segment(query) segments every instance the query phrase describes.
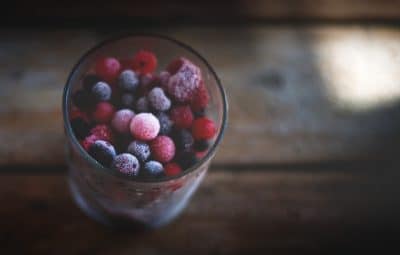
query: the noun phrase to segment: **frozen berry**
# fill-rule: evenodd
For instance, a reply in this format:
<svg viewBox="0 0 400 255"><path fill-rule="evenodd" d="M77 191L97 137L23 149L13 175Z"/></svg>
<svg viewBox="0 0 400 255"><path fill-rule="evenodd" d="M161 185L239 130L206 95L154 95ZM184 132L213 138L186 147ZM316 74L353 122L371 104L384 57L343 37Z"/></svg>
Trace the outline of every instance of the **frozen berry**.
<svg viewBox="0 0 400 255"><path fill-rule="evenodd" d="M91 107L93 103L93 101L91 96L88 91L83 90L78 90L73 94L72 99L75 106L84 111Z"/></svg>
<svg viewBox="0 0 400 255"><path fill-rule="evenodd" d="M84 140L80 141L81 146L87 151L89 151L90 146L96 141L100 139L95 135L89 135L91 136L87 136Z"/></svg>
<svg viewBox="0 0 400 255"><path fill-rule="evenodd" d="M151 152L150 153L150 149L149 145L144 142L138 141L134 141L129 144L127 151L132 154L136 156L141 162L145 162L149 157Z"/></svg>
<svg viewBox="0 0 400 255"><path fill-rule="evenodd" d="M164 88L166 88L167 85L170 77L171 75L170 73L166 71L162 71L162 73L161 71L159 75L160 85Z"/></svg>
<svg viewBox="0 0 400 255"><path fill-rule="evenodd" d="M176 163L172 162L167 164L164 167L164 171L166 176L174 176L180 174L182 171L181 167Z"/></svg>
<svg viewBox="0 0 400 255"><path fill-rule="evenodd" d="M162 89L158 87L154 87L149 93L147 97L150 104L155 110L160 111L167 111L171 106L171 102L169 98L167 97Z"/></svg>
<svg viewBox="0 0 400 255"><path fill-rule="evenodd" d="M196 119L193 123L192 130L192 134L195 139L198 140L205 139L209 139L213 138L216 133L216 129L215 125L213 121L205 117L204 117Z"/></svg>
<svg viewBox="0 0 400 255"><path fill-rule="evenodd" d="M172 133L172 137L175 143L177 149L183 151L187 151L191 149L193 145L194 141L194 140L191 134L188 130L184 129L177 129L179 130L174 130Z"/></svg>
<svg viewBox="0 0 400 255"><path fill-rule="evenodd" d="M166 135L170 133L173 123L170 119L168 115L167 114L163 112L159 112L156 116L158 119L160 123L160 130L159 134L162 135Z"/></svg>
<svg viewBox="0 0 400 255"><path fill-rule="evenodd" d="M116 155L116 152L113 146L113 145L106 141L102 140L97 140L90 146L89 150L89 154L100 163L104 166L106 167L110 166L111 163Z"/></svg>
<svg viewBox="0 0 400 255"><path fill-rule="evenodd" d="M92 114L92 118L98 123L106 123L110 122L114 114L115 110L114 106L111 104L107 102L99 102L95 107L95 109L93 113Z"/></svg>
<svg viewBox="0 0 400 255"><path fill-rule="evenodd" d="M188 60L182 58L183 63L182 64L177 72L169 78L167 86L167 90L170 95L174 97L175 100L181 103L187 102L191 101L196 91L199 86L201 79L201 74L200 69Z"/></svg>
<svg viewBox="0 0 400 255"><path fill-rule="evenodd" d="M131 119L135 116L134 112L128 109L121 109L115 113L111 122L113 129L120 133L129 133L130 129L130 123Z"/></svg>
<svg viewBox="0 0 400 255"><path fill-rule="evenodd" d="M107 83L103 82L98 82L93 86L91 91L94 99L97 101L107 101L111 98L111 94L112 92L110 87Z"/></svg>
<svg viewBox="0 0 400 255"><path fill-rule="evenodd" d="M176 160L182 168L186 170L187 169L194 165L197 161L197 159L195 153L190 151L186 151L178 155L177 160Z"/></svg>
<svg viewBox="0 0 400 255"><path fill-rule="evenodd" d="M88 123L89 123L89 119L86 113L80 110L76 107L72 107L72 108L69 115L71 120L76 118L80 118L87 122Z"/></svg>
<svg viewBox="0 0 400 255"><path fill-rule="evenodd" d="M99 59L96 63L95 70L97 75L110 84L114 82L117 78L119 74L121 67L121 66L118 60L114 58L108 57L107 58L103 58Z"/></svg>
<svg viewBox="0 0 400 255"><path fill-rule="evenodd" d="M179 70L183 63L183 58L178 58L173 60L168 64L168 65L166 69L167 70L169 74L173 75L174 74Z"/></svg>
<svg viewBox="0 0 400 255"><path fill-rule="evenodd" d="M194 150L199 151L197 152L202 152L207 150L209 146L209 142L206 140L199 140L194 143Z"/></svg>
<svg viewBox="0 0 400 255"><path fill-rule="evenodd" d="M136 108L135 108L137 112L137 113L144 112L148 112L149 110L149 105L148 101L146 97L142 97L138 99L136 103Z"/></svg>
<svg viewBox="0 0 400 255"><path fill-rule="evenodd" d="M142 74L145 74L153 72L156 68L157 64L157 59L155 55L151 52L143 50L139 50L135 55L133 59L133 66L132 66L134 70Z"/></svg>
<svg viewBox="0 0 400 255"><path fill-rule="evenodd" d="M96 76L98 75L91 74L87 74L83 79L83 87L86 91L90 92L91 91L93 86L100 81L101 81L100 77Z"/></svg>
<svg viewBox="0 0 400 255"><path fill-rule="evenodd" d="M79 118L75 118L70 121L73 131L75 135L78 139L82 139L86 137L89 133L90 127L88 123L83 119L78 117Z"/></svg>
<svg viewBox="0 0 400 255"><path fill-rule="evenodd" d="M112 163L112 168L115 170L127 175L134 176L136 176L139 172L140 165L136 157L128 153L123 153L118 155L114 158L114 159Z"/></svg>
<svg viewBox="0 0 400 255"><path fill-rule="evenodd" d="M114 138L113 140L114 136L113 133L111 129L108 125L102 124L98 124L100 125L97 125L90 130L90 134L94 135L100 140L104 140L109 142L113 142Z"/></svg>
<svg viewBox="0 0 400 255"><path fill-rule="evenodd" d="M149 176L153 177L160 176L162 175L164 170L163 166L160 162L151 160L153 161L150 161L146 162L143 168L143 175L145 176Z"/></svg>
<svg viewBox="0 0 400 255"><path fill-rule="evenodd" d="M119 76L118 81L119 87L123 90L131 92L134 92L137 88L139 84L139 80L136 74L136 73L131 70L124 70Z"/></svg>
<svg viewBox="0 0 400 255"><path fill-rule="evenodd" d="M158 134L160 129L160 125L158 120L153 114L149 113L140 113L133 117L130 124L130 130L133 136L138 139L140 140L144 140L145 141L154 139Z"/></svg>
<svg viewBox="0 0 400 255"><path fill-rule="evenodd" d="M205 108L208 104L209 100L210 97L207 89L203 82L201 82L200 85L194 94L191 102L191 106L194 111L200 111Z"/></svg>
<svg viewBox="0 0 400 255"><path fill-rule="evenodd" d="M163 163L170 162L168 161L172 160L175 154L175 145L173 141L170 137L166 136L159 136L153 140L150 145L151 148L152 156L154 159Z"/></svg>
<svg viewBox="0 0 400 255"><path fill-rule="evenodd" d="M123 107L127 107L128 108L133 109L135 104L135 96L133 94L129 93L124 93L123 95L122 93L121 99L121 103Z"/></svg>
<svg viewBox="0 0 400 255"><path fill-rule="evenodd" d="M193 122L194 117L190 107L188 106L178 106L173 108L172 108L170 112L170 117L176 127L181 128L190 128Z"/></svg>

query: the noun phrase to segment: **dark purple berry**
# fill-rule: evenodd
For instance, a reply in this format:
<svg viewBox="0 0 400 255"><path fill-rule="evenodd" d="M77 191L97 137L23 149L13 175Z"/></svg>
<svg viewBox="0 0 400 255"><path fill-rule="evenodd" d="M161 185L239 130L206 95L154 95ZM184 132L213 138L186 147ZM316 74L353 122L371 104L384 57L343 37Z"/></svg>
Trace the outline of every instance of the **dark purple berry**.
<svg viewBox="0 0 400 255"><path fill-rule="evenodd" d="M84 139L89 133L91 127L90 126L86 121L81 118L75 118L71 120L71 124L73 131L75 135L78 139Z"/></svg>
<svg viewBox="0 0 400 255"><path fill-rule="evenodd" d="M194 143L194 150L199 151L197 152L202 152L208 149L210 144L209 143L207 140L199 140Z"/></svg>
<svg viewBox="0 0 400 255"><path fill-rule="evenodd" d="M149 161L147 162L146 162L142 170L142 172L143 176L147 176L152 177L160 176L162 175L164 170L163 166L160 162L156 161Z"/></svg>
<svg viewBox="0 0 400 255"><path fill-rule="evenodd" d="M122 94L121 98L121 102L122 106L130 109L133 109L135 104L135 96L133 94L129 93L125 93L123 94Z"/></svg>
<svg viewBox="0 0 400 255"><path fill-rule="evenodd" d="M103 82L98 82L93 86L91 91L94 99L97 101L106 101L110 100L112 92L111 88L107 83Z"/></svg>
<svg viewBox="0 0 400 255"><path fill-rule="evenodd" d="M102 140L97 140L90 146L89 150L89 154L101 164L106 167L109 167L111 163L116 155L116 152L113 145L106 141Z"/></svg>
<svg viewBox="0 0 400 255"><path fill-rule="evenodd" d="M187 151L183 152L178 155L176 160L177 162L184 170L189 168L194 165L197 161L197 159L195 153L191 151Z"/></svg>
<svg viewBox="0 0 400 255"><path fill-rule="evenodd" d="M129 144L127 151L132 154L136 156L141 162L145 162L149 157L151 152L150 149L149 145L144 142L138 141L133 141L133 142Z"/></svg>
<svg viewBox="0 0 400 255"><path fill-rule="evenodd" d="M193 137L189 131L185 129L177 129L173 131L172 136L173 139L175 143L177 149L183 151L187 151L191 149L193 145L194 141Z"/></svg>
<svg viewBox="0 0 400 255"><path fill-rule="evenodd" d="M122 72L119 77L118 80L119 87L123 90L131 92L134 92L137 88L139 85L139 81L138 77L134 71L130 70L126 70Z"/></svg>
<svg viewBox="0 0 400 255"><path fill-rule="evenodd" d="M145 112L149 112L149 105L148 101L146 97L141 97L137 100L136 104L136 108L135 109L137 113Z"/></svg>
<svg viewBox="0 0 400 255"><path fill-rule="evenodd" d="M83 90L79 90L75 92L72 97L73 103L80 109L84 111L89 109L90 107L94 105L93 102L93 100L89 93L89 92Z"/></svg>
<svg viewBox="0 0 400 255"><path fill-rule="evenodd" d="M100 77L97 76L93 74L88 74L90 75L86 75L83 80L83 87L86 91L90 92L92 88L97 82L101 81Z"/></svg>
<svg viewBox="0 0 400 255"><path fill-rule="evenodd" d="M140 165L139 162L135 156L128 153L122 153L124 154L120 154L115 157L112 163L112 168L115 170L127 175L136 176L139 172Z"/></svg>
<svg viewBox="0 0 400 255"><path fill-rule="evenodd" d="M163 90L164 89L158 88L160 87L155 87L148 93L147 98L149 102L149 103L152 107L154 109L158 111L166 111L171 107L171 103L170 99L166 96Z"/></svg>
<svg viewBox="0 0 400 255"><path fill-rule="evenodd" d="M173 123L170 119L168 115L167 114L163 112L159 112L156 116L158 118L160 125L160 129L159 134L162 135L166 135L170 133Z"/></svg>

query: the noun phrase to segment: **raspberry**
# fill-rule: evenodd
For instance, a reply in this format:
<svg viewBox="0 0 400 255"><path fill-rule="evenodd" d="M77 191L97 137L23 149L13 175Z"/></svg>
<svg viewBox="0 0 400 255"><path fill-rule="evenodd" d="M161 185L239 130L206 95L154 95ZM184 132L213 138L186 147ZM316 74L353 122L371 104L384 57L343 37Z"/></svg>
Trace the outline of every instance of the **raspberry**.
<svg viewBox="0 0 400 255"><path fill-rule="evenodd" d="M160 129L160 125L158 120L153 114L149 113L140 113L133 117L130 124L130 130L133 136L138 139L140 140L144 140L145 141L154 139L158 134Z"/></svg>
<svg viewBox="0 0 400 255"><path fill-rule="evenodd" d="M117 59L109 57L105 58L102 58L97 61L95 67L96 74L104 80L110 84L114 82L118 76L121 68L121 65Z"/></svg>
<svg viewBox="0 0 400 255"><path fill-rule="evenodd" d="M152 177L153 176L158 176L162 175L162 174L164 170L163 166L160 162L151 160L145 163L143 170L143 175L146 176Z"/></svg>
<svg viewBox="0 0 400 255"><path fill-rule="evenodd" d="M170 137L166 136L159 136L153 140L150 145L151 147L152 154L154 159L163 163L170 162L168 161L172 160L175 154L175 145L173 141Z"/></svg>
<svg viewBox="0 0 400 255"><path fill-rule="evenodd" d="M205 117L204 117L196 119L193 123L192 129L192 133L193 137L197 140L206 139L211 139L216 133L216 129L215 125L213 121Z"/></svg>
<svg viewBox="0 0 400 255"><path fill-rule="evenodd" d="M89 109L92 105L93 103L93 99L89 93L90 92L88 92L84 90L77 90L72 96L72 100L75 105L75 106L84 111Z"/></svg>
<svg viewBox="0 0 400 255"><path fill-rule="evenodd" d="M170 95L174 97L175 100L181 103L187 102L191 101L195 92L199 86L201 79L201 74L200 69L188 60L183 58L181 58L183 62L178 71L168 79L167 90Z"/></svg>
<svg viewBox="0 0 400 255"><path fill-rule="evenodd" d="M98 75L91 74L89 74L85 76L83 80L83 87L86 91L90 92L91 91L93 86L100 81L101 81L100 77L96 76Z"/></svg>
<svg viewBox="0 0 400 255"><path fill-rule="evenodd" d="M198 112L205 108L208 104L209 100L210 97L207 89L203 82L201 82L193 97L191 104L193 111Z"/></svg>
<svg viewBox="0 0 400 255"><path fill-rule="evenodd" d="M172 125L173 124L169 117L166 113L162 112L161 112L156 115L160 123L160 130L159 134L164 135L166 135L170 133Z"/></svg>
<svg viewBox="0 0 400 255"><path fill-rule="evenodd" d="M124 93L123 95L122 93L121 99L121 103L123 107L127 107L128 108L133 109L135 102L135 96L133 94L129 93Z"/></svg>
<svg viewBox="0 0 400 255"><path fill-rule="evenodd" d="M89 154L101 164L106 167L108 167L111 163L116 155L115 149L114 149L113 145L106 141L102 140L96 140L89 148Z"/></svg>
<svg viewBox="0 0 400 255"><path fill-rule="evenodd" d="M137 113L144 112L148 112L149 110L149 105L148 101L146 97L142 97L138 99L136 103L136 108L135 108Z"/></svg>
<svg viewBox="0 0 400 255"><path fill-rule="evenodd" d="M110 122L114 114L115 110L115 108L110 103L106 102L99 102L95 107L95 109L93 113L92 112L92 117L96 122L101 123L106 123Z"/></svg>
<svg viewBox="0 0 400 255"><path fill-rule="evenodd" d="M110 100L112 92L110 87L107 83L103 82L97 82L92 88L91 92L93 96L93 98L97 101L106 101Z"/></svg>
<svg viewBox="0 0 400 255"><path fill-rule="evenodd" d="M119 75L118 82L120 88L126 91L133 92L136 90L139 85L139 80L136 74L136 73L131 70L125 70Z"/></svg>
<svg viewBox="0 0 400 255"><path fill-rule="evenodd" d="M136 157L128 153L123 153L118 155L114 158L114 159L112 163L112 168L115 170L127 175L136 176L139 172L140 165L139 162Z"/></svg>
<svg viewBox="0 0 400 255"><path fill-rule="evenodd" d="M90 146L96 141L99 140L97 136L95 135L89 135L91 136L87 136L84 140L80 141L81 146L87 151L89 151Z"/></svg>
<svg viewBox="0 0 400 255"><path fill-rule="evenodd" d="M194 150L196 150L198 152L203 152L207 150L209 146L209 142L206 140L199 140L194 143Z"/></svg>
<svg viewBox="0 0 400 255"><path fill-rule="evenodd" d="M113 129L120 133L125 133L123 134L129 133L130 129L130 123L131 119L135 116L134 112L128 109L123 109L121 110L120 110L115 113L111 122Z"/></svg>
<svg viewBox="0 0 400 255"><path fill-rule="evenodd" d="M164 171L166 176L174 176L180 174L182 171L181 167L176 163L172 163L174 162L170 163L169 163L164 166Z"/></svg>
<svg viewBox="0 0 400 255"><path fill-rule="evenodd" d="M181 128L190 128L194 119L193 114L189 106L177 106L170 111L170 117L176 127Z"/></svg>
<svg viewBox="0 0 400 255"><path fill-rule="evenodd" d="M183 151L188 151L192 148L194 141L194 140L190 132L185 129L181 129L177 130L174 130L173 134L172 132L172 137L175 143L177 149Z"/></svg>
<svg viewBox="0 0 400 255"><path fill-rule="evenodd" d="M139 141L133 141L133 142L129 144L127 151L132 154L136 156L141 162L144 162L149 158L150 154L150 149L149 145L143 142Z"/></svg>
<svg viewBox="0 0 400 255"><path fill-rule="evenodd" d="M155 110L160 111L167 111L171 106L171 102L169 98L167 97L162 89L158 87L154 87L149 93L147 97L148 100L150 104Z"/></svg>
<svg viewBox="0 0 400 255"><path fill-rule="evenodd" d="M184 59L182 58L179 58L172 60L168 65L166 69L167 70L169 74L173 75L179 70L182 65L184 61Z"/></svg>
<svg viewBox="0 0 400 255"><path fill-rule="evenodd" d="M79 117L72 119L70 123L71 123L72 128L75 135L78 139L82 139L86 137L89 133L90 126L89 125L85 120Z"/></svg>
<svg viewBox="0 0 400 255"><path fill-rule="evenodd" d="M113 133L110 127L104 124L101 124L94 127L90 130L90 134L95 136L100 140L104 140L110 142L114 141L113 140Z"/></svg>
<svg viewBox="0 0 400 255"><path fill-rule="evenodd" d="M156 68L157 64L157 59L155 55L151 52L143 50L139 50L135 55L133 59L133 64L132 66L134 70L142 74L145 74L153 72Z"/></svg>
<svg viewBox="0 0 400 255"><path fill-rule="evenodd" d="M193 166L197 161L197 159L195 153L190 151L187 151L182 153L177 157L177 161L182 168L186 170L187 169Z"/></svg>

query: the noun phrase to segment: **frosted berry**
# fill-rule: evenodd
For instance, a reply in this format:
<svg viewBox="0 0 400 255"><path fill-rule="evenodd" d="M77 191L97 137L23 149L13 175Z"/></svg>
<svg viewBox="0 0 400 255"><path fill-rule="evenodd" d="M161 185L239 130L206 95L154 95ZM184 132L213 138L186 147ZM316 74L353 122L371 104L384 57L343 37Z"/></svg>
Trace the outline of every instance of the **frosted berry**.
<svg viewBox="0 0 400 255"><path fill-rule="evenodd" d="M134 70L142 74L145 74L153 72L156 69L157 65L157 59L155 55L151 52L150 51L140 50L135 55L133 59L133 63L132 66Z"/></svg>
<svg viewBox="0 0 400 255"><path fill-rule="evenodd" d="M194 117L191 109L189 106L178 106L173 108L172 108L170 112L170 117L176 127L181 128L190 128L192 125Z"/></svg>
<svg viewBox="0 0 400 255"><path fill-rule="evenodd" d="M138 175L140 166L139 162L136 157L128 153L123 153L118 155L114 158L114 159L112 163L112 169L113 169L127 175L134 176Z"/></svg>
<svg viewBox="0 0 400 255"><path fill-rule="evenodd" d="M142 97L137 100L135 110L136 108L137 113L144 112L148 112L149 110L149 103L146 97Z"/></svg>
<svg viewBox="0 0 400 255"><path fill-rule="evenodd" d="M160 162L151 160L153 161L150 161L146 162L142 170L142 172L144 176L155 177L160 176L162 175L164 170L163 166Z"/></svg>
<svg viewBox="0 0 400 255"><path fill-rule="evenodd" d="M200 85L194 94L191 104L193 111L200 111L205 108L208 105L210 96L206 87L202 81L200 84Z"/></svg>
<svg viewBox="0 0 400 255"><path fill-rule="evenodd" d="M133 109L135 104L135 96L133 94L129 93L123 93L121 97L121 102L122 106L128 108Z"/></svg>
<svg viewBox="0 0 400 255"><path fill-rule="evenodd" d="M126 134L129 133L130 129L130 123L132 119L135 115L134 112L129 109L122 109L118 111L117 110L114 115L111 122L111 125L113 129L120 133Z"/></svg>
<svg viewBox="0 0 400 255"><path fill-rule="evenodd" d="M149 93L147 97L150 104L153 108L154 109L158 111L166 111L171 107L171 103L170 99L166 96L163 90L159 87L154 87Z"/></svg>
<svg viewBox="0 0 400 255"><path fill-rule="evenodd" d="M197 161L197 159L195 153L190 151L186 151L179 154L176 160L179 165L184 169L187 169L193 166Z"/></svg>
<svg viewBox="0 0 400 255"><path fill-rule="evenodd" d="M191 134L188 130L184 129L177 129L172 132L172 137L175 143L177 149L181 151L187 151L191 149L193 145L194 141L194 140Z"/></svg>
<svg viewBox="0 0 400 255"><path fill-rule="evenodd" d="M160 125L158 120L153 114L149 113L140 113L133 117L130 124L130 130L133 136L138 139L140 140L144 140L145 141L154 139L158 134L160 129Z"/></svg>
<svg viewBox="0 0 400 255"><path fill-rule="evenodd" d="M119 76L118 81L119 87L123 90L131 92L134 92L137 88L139 85L139 81L138 77L135 72L134 72L131 70L124 70Z"/></svg>
<svg viewBox="0 0 400 255"><path fill-rule="evenodd" d="M94 135L100 140L104 140L110 142L112 142L114 137L113 133L111 129L108 125L102 124L98 124L100 125L97 125L90 130L90 134L93 135Z"/></svg>
<svg viewBox="0 0 400 255"><path fill-rule="evenodd" d="M173 123L170 119L168 115L167 114L163 112L159 112L156 116L158 118L160 125L160 130L159 134L162 135L166 135L170 133Z"/></svg>
<svg viewBox="0 0 400 255"><path fill-rule="evenodd" d="M83 87L86 91L90 92L91 91L93 86L100 81L101 81L101 78L99 76L92 74L87 74L83 79Z"/></svg>
<svg viewBox="0 0 400 255"><path fill-rule="evenodd" d="M111 163L116 155L116 152L113 146L113 145L106 141L102 140L97 140L90 146L89 150L89 154L101 164L106 167L110 166Z"/></svg>
<svg viewBox="0 0 400 255"><path fill-rule="evenodd" d="M164 172L166 176L174 176L180 174L182 172L182 168L176 163L172 162L167 164L164 166Z"/></svg>
<svg viewBox="0 0 400 255"><path fill-rule="evenodd" d="M110 122L114 114L115 110L114 106L111 104L107 102L101 102L96 105L93 113L92 114L92 118L98 123L106 123Z"/></svg>
<svg viewBox="0 0 400 255"><path fill-rule="evenodd" d="M72 128L75 135L78 139L82 139L84 138L89 134L90 126L87 121L86 122L83 118L77 117L79 118L75 118L70 121L71 125Z"/></svg>
<svg viewBox="0 0 400 255"><path fill-rule="evenodd" d="M95 71L97 75L110 84L114 82L117 78L119 74L121 67L121 65L117 59L109 57L105 58L102 58L97 61L95 67Z"/></svg>
<svg viewBox="0 0 400 255"><path fill-rule="evenodd" d="M167 70L169 74L173 75L179 70L182 65L184 61L184 59L182 58L179 58L172 60L168 65L166 69Z"/></svg>
<svg viewBox="0 0 400 255"><path fill-rule="evenodd" d="M213 121L205 117L204 117L196 119L193 123L192 130L192 134L195 139L198 140L205 139L209 139L213 138L216 133L216 129L215 125Z"/></svg>
<svg viewBox="0 0 400 255"><path fill-rule="evenodd" d="M89 109L93 104L93 100L91 96L88 91L83 90L79 90L75 92L72 97L72 100L75 106L84 111Z"/></svg>
<svg viewBox="0 0 400 255"><path fill-rule="evenodd" d="M91 91L93 98L97 101L106 101L110 100L112 92L111 88L107 83L103 82L98 82L93 86Z"/></svg>
<svg viewBox="0 0 400 255"><path fill-rule="evenodd" d="M161 162L164 163L168 162L172 160L175 154L175 145L173 141L170 137L166 136L159 136L153 140L150 145L152 154L152 157L156 160Z"/></svg>
<svg viewBox="0 0 400 255"><path fill-rule="evenodd" d="M194 149L195 150L199 152L203 152L207 150L209 146L209 142L206 140L199 140L195 142L193 147Z"/></svg>
<svg viewBox="0 0 400 255"><path fill-rule="evenodd" d="M144 162L149 158L151 151L150 153L150 149L149 145L144 142L138 141L133 141L133 142L129 144L127 151L137 157L139 161Z"/></svg>
<svg viewBox="0 0 400 255"><path fill-rule="evenodd" d="M87 151L89 151L90 146L96 141L99 140L97 136L95 135L91 135L87 136L84 140L80 141L81 146Z"/></svg>

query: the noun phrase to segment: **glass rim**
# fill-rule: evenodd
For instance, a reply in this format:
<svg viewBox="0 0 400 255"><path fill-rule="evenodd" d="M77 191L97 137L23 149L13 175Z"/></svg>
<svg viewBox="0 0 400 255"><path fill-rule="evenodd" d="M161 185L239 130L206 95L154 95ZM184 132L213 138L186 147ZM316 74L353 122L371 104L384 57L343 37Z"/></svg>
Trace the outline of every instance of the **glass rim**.
<svg viewBox="0 0 400 255"><path fill-rule="evenodd" d="M165 182L178 179L193 172L211 159L222 139L226 128L227 122L228 103L224 88L218 76L212 67L205 58L190 46L182 42L170 37L164 35L148 33L130 33L122 35L115 36L100 42L85 52L74 65L68 76L63 92L62 105L64 128L66 130L67 138L71 140L73 145L77 148L79 153L89 164L93 168L101 170L106 173L125 180L141 183L156 183ZM83 149L73 132L69 118L70 90L72 78L86 58L104 46L121 40L136 37L147 37L155 39L164 40L172 43L183 48L191 53L201 61L212 75L216 81L219 92L219 96L221 97L223 106L222 119L217 137L205 156L201 158L198 162L189 168L174 176L164 176L160 178L141 177L126 175L111 169L100 164Z"/></svg>

